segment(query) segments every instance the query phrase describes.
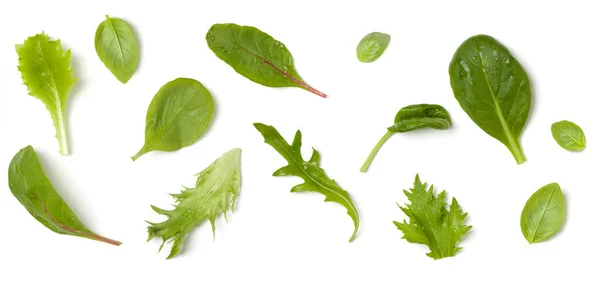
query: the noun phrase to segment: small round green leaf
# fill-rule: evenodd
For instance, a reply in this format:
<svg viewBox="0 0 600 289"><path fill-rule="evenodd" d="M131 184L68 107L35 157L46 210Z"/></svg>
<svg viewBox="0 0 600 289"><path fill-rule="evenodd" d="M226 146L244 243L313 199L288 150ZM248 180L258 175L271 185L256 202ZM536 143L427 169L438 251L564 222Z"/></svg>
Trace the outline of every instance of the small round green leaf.
<svg viewBox="0 0 600 289"><path fill-rule="evenodd" d="M123 20L106 16L106 20L98 26L95 37L95 46L97 54L100 59L116 78L122 83L126 84L136 71L139 59L139 50L137 41L133 29Z"/></svg>
<svg viewBox="0 0 600 289"><path fill-rule="evenodd" d="M520 225L523 235L530 244L537 243L548 240L560 230L565 220L565 201L564 196L560 187L557 183L551 183L541 188L532 195L528 200L522 212Z"/></svg>
<svg viewBox="0 0 600 289"><path fill-rule="evenodd" d="M583 131L578 125L574 123L569 121L564 120L552 124L551 129L553 137L560 146L566 150L571 151L580 151L584 149L586 145L586 139L585 135Z"/></svg>
<svg viewBox="0 0 600 289"><path fill-rule="evenodd" d="M389 43L391 38L388 34L378 32L374 32L369 34L362 38L357 47L356 51L358 60L366 63L373 62L379 58L383 54Z"/></svg>
<svg viewBox="0 0 600 289"><path fill-rule="evenodd" d="M178 78L164 85L154 97L148 109L146 120L145 143L142 149L132 158L134 161L141 156L148 152L156 150L163 151L175 151L197 142L207 129L212 119L214 108L214 104L213 99L209 91L199 82L193 79L185 78Z"/></svg>

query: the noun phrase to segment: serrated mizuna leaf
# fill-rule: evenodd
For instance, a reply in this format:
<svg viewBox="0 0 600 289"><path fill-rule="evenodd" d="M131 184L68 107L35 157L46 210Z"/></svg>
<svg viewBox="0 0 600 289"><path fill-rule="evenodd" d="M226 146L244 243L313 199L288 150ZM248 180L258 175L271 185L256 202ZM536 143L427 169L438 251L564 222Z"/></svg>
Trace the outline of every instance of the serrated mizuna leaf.
<svg viewBox="0 0 600 289"><path fill-rule="evenodd" d="M358 231L359 225L359 215L348 193L344 190L333 180L328 177L320 166L320 155L314 148L312 154L308 162L304 160L301 154L302 138L300 131L298 129L291 146L285 140L273 126L269 126L259 123L253 124L259 132L263 135L265 142L274 148L280 155L286 159L288 165L275 171L274 176L296 176L302 178L305 182L295 186L291 190L291 192L317 192L325 195L325 202L335 202L345 207L354 223L354 231L349 241L351 242L355 237Z"/></svg>
<svg viewBox="0 0 600 289"><path fill-rule="evenodd" d="M215 54L215 55L228 64L238 73L254 82L270 87L298 87L325 98L327 96L323 93L306 84L295 69L292 55L285 45L257 28L249 26L241 26L234 24L214 24L206 34L206 40L209 47Z"/></svg>
<svg viewBox="0 0 600 289"><path fill-rule="evenodd" d="M30 95L42 101L50 113L55 128L61 155L69 155L66 123L66 115L67 101L72 87L76 83L77 79L73 77L72 67L70 61L71 55L70 50L63 51L60 40L50 41L47 35L42 33L28 38L22 45L16 45L16 49L19 59L19 63L18 68L21 73L22 80L27 87Z"/></svg>
<svg viewBox="0 0 600 289"><path fill-rule="evenodd" d="M454 256L461 248L456 245L461 241L461 237L469 231L471 227L464 224L467 214L462 211L457 201L453 198L449 208L445 200L445 191L442 192L435 196L433 186L427 186L427 183L422 183L417 174L414 184L414 188L409 191L403 191L411 203L399 208L409 217L409 222L405 221L401 222L394 221L394 223L404 234L403 238L412 243L427 245L431 251L426 255L434 259L437 259Z"/></svg>
<svg viewBox="0 0 600 289"><path fill-rule="evenodd" d="M57 233L82 237L118 246L122 243L98 235L85 227L68 205L57 192L43 170L35 151L31 146L27 146L19 151L13 158L9 166L8 179L10 189L13 194L34 218L49 229Z"/></svg>
<svg viewBox="0 0 600 289"><path fill-rule="evenodd" d="M176 200L175 208L171 210L166 210L151 206L156 213L169 217L166 221L159 223L149 223L148 232L148 240L160 237L163 241L162 248L165 242L173 242L168 259L172 258L179 254L185 237L194 227L208 220L211 224L214 237L215 230L215 221L218 215L222 214L226 217L226 210L234 211L234 206L240 190L241 178L240 164L241 156L241 149L232 149L219 158L208 167L198 174L195 188L185 188L181 193L172 195Z"/></svg>
<svg viewBox="0 0 600 289"><path fill-rule="evenodd" d="M139 50L137 41L133 30L128 23L121 19L117 18L112 18L107 15L105 20L98 27L95 36L95 46L98 57L117 79L124 84L128 82L137 69L139 58Z"/></svg>

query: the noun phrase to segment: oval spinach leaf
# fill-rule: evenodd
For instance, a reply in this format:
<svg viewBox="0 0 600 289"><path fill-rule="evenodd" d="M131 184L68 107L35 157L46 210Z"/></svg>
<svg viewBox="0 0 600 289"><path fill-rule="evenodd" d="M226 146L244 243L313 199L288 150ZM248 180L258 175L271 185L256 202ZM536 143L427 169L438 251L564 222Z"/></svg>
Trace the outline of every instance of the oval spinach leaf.
<svg viewBox="0 0 600 289"><path fill-rule="evenodd" d="M295 69L292 55L285 45L267 34L254 27L248 26L241 26L234 24L216 24L211 27L206 36L207 43L210 49L222 60L231 66L235 71L254 82L270 87L299 87L322 97L326 97L325 94L313 88L305 83Z"/></svg>
<svg viewBox="0 0 600 289"><path fill-rule="evenodd" d="M154 97L148 109L146 120L145 143L141 150L132 158L134 161L141 156L148 152L156 150L165 151L174 151L190 145L197 141L204 133L207 129L212 119L214 108L214 103L210 92L199 82L193 79L183 78L178 78L164 85Z"/></svg>
<svg viewBox="0 0 600 289"><path fill-rule="evenodd" d="M450 81L455 96L462 108L475 123L488 134L501 142L510 150L518 164L526 162L519 141L521 134L529 115L531 100L530 82L524 69L510 53L508 49L491 37L486 35L478 35L470 38L461 44L455 53L449 67Z"/></svg>
<svg viewBox="0 0 600 289"><path fill-rule="evenodd" d="M383 54L389 43L391 38L388 34L377 32L373 32L363 37L359 43L356 50L358 60L362 62L373 62L379 58Z"/></svg>
<svg viewBox="0 0 600 289"><path fill-rule="evenodd" d="M530 244L546 241L560 230L565 220L565 203L564 196L560 187L557 183L551 183L541 188L532 195L528 200L522 212L521 219L521 228L523 235Z"/></svg>
<svg viewBox="0 0 600 289"><path fill-rule="evenodd" d="M386 133L378 142L359 171L366 172L377 153L386 141L395 133L402 133L426 127L443 130L448 129L451 125L451 120L447 111L441 105L427 104L416 104L407 106L399 110L395 117L394 124L388 128Z"/></svg>
<svg viewBox="0 0 600 289"><path fill-rule="evenodd" d="M118 246L122 243L100 236L86 228L67 204L56 191L42 168L36 153L31 146L27 146L19 151L10 162L8 176L9 187L12 193L33 217L45 226L56 233L83 237L99 241Z"/></svg>
<svg viewBox="0 0 600 289"><path fill-rule="evenodd" d="M566 150L573 151L580 151L584 149L586 145L586 139L585 135L583 131L578 125L574 123L569 121L564 120L552 124L551 129L553 137L560 146Z"/></svg>
<svg viewBox="0 0 600 289"><path fill-rule="evenodd" d="M133 29L124 20L117 18L112 18L107 15L105 20L97 27L95 38L95 46L97 54L100 59L116 78L122 83L126 84L135 72L137 68L139 57L139 50L137 41Z"/></svg>

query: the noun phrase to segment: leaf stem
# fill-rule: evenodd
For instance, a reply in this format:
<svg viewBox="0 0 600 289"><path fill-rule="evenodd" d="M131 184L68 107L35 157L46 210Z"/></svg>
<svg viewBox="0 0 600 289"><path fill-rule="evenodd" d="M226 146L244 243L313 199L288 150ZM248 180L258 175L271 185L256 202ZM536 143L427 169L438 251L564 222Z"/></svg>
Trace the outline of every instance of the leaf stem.
<svg viewBox="0 0 600 289"><path fill-rule="evenodd" d="M140 157L146 153L145 148L144 146L142 149L133 156L130 158L134 161L135 161Z"/></svg>
<svg viewBox="0 0 600 289"><path fill-rule="evenodd" d="M513 155L515 159L519 165L525 162L526 160L519 143L518 144L518 140L516 143L512 144L511 143L510 150Z"/></svg>
<svg viewBox="0 0 600 289"><path fill-rule="evenodd" d="M61 155L67 155L69 154L69 150L67 136L67 132L65 122L66 124L66 118L63 112L61 108L57 113L56 136L59 142L59 147Z"/></svg>
<svg viewBox="0 0 600 289"><path fill-rule="evenodd" d="M382 146L394 133L394 132L387 131L385 135L381 138L372 150L363 165L360 170L363 173L367 171L369 167L375 156L378 152Z"/></svg>

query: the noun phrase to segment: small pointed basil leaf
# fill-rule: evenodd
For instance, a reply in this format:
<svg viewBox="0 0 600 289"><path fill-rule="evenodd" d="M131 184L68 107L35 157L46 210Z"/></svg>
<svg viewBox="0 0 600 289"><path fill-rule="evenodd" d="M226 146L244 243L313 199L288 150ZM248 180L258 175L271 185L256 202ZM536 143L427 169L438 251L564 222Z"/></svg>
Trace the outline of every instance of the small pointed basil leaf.
<svg viewBox="0 0 600 289"><path fill-rule="evenodd" d="M383 54L389 43L391 38L388 34L377 32L373 32L363 37L359 43L356 50L357 57L359 61L366 63L373 62L379 58Z"/></svg>
<svg viewBox="0 0 600 289"><path fill-rule="evenodd" d="M132 158L134 161L141 156L148 152L156 150L163 151L175 151L188 146L196 142L205 133L212 119L214 108L214 104L213 99L209 91L199 82L193 79L183 78L178 78L164 85L154 97L148 109L146 120L145 143L141 150Z"/></svg>
<svg viewBox="0 0 600 289"><path fill-rule="evenodd" d="M296 71L291 53L284 44L258 29L250 26L241 26L234 24L214 24L206 34L206 40L209 47L219 58L231 66L235 71L254 82L261 84L268 87L298 87L325 98L326 95L305 83Z"/></svg>
<svg viewBox="0 0 600 289"><path fill-rule="evenodd" d="M426 127L442 130L448 129L451 125L451 119L446 109L439 105L431 104L418 104L407 106L399 110L395 117L394 124L388 128L388 130L384 136L378 142L359 171L366 172L377 153L386 141L395 133L402 133Z"/></svg>
<svg viewBox="0 0 600 289"><path fill-rule="evenodd" d="M119 246L121 242L113 240L100 236L86 228L56 191L42 168L36 153L31 146L27 146L19 151L13 158L9 166L8 177L9 186L12 193L34 218L48 228L56 233L83 237Z"/></svg>
<svg viewBox="0 0 600 289"><path fill-rule="evenodd" d="M124 84L128 82L137 69L139 58L139 50L137 41L133 30L128 23L118 18L112 18L107 15L105 20L97 27L95 38L95 46L97 54L100 59L116 78Z"/></svg>
<svg viewBox="0 0 600 289"><path fill-rule="evenodd" d="M520 224L523 235L530 244L542 242L547 240L557 233L561 228L565 220L565 201L564 196L560 187L557 183L551 183L541 188L532 195L528 200L522 212Z"/></svg>
<svg viewBox="0 0 600 289"><path fill-rule="evenodd" d="M585 148L586 144L586 139L585 135L583 131L578 125L574 123L569 121L564 120L552 124L551 129L553 137L560 146L566 150L571 151L581 151Z"/></svg>
<svg viewBox="0 0 600 289"><path fill-rule="evenodd" d="M500 141L510 150L518 164L525 162L519 139L529 115L531 104L531 96L530 83L526 72L516 59L510 54L509 50L493 38L486 35L477 35L468 39L459 46L452 59L449 68L450 80L454 95L462 108L472 120L477 125L489 135Z"/></svg>

